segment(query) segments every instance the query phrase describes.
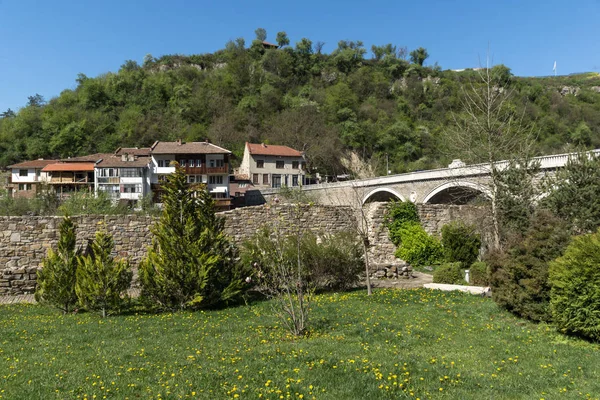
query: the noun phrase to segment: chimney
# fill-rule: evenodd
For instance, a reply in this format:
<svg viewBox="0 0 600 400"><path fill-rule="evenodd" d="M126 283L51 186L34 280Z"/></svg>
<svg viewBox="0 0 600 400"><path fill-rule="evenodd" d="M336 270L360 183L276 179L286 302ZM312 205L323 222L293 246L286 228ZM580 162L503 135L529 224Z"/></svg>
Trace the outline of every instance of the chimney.
<svg viewBox="0 0 600 400"><path fill-rule="evenodd" d="M180 146L182 145L182 139L177 139L176 142L177 145Z"/></svg>
<svg viewBox="0 0 600 400"><path fill-rule="evenodd" d="M123 162L127 161L127 154L125 153L126 154L122 154L121 157L121 161L125 161Z"/></svg>
<svg viewBox="0 0 600 400"><path fill-rule="evenodd" d="M264 148L268 147L263 143L261 144L263 148Z"/></svg>
<svg viewBox="0 0 600 400"><path fill-rule="evenodd" d="M134 154L128 154L127 157L127 161L135 161L136 158Z"/></svg>

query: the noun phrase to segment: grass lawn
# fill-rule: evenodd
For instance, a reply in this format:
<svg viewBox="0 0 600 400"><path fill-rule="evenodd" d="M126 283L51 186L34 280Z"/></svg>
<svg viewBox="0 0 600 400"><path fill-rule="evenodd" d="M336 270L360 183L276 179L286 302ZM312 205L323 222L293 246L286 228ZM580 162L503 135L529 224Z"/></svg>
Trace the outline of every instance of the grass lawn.
<svg viewBox="0 0 600 400"><path fill-rule="evenodd" d="M499 310L491 300L465 294L419 290L378 290L369 298L362 292L321 295L316 299L310 337L298 339L291 338L270 314L268 301L219 311L151 315L143 314L112 317L103 320L94 314L61 315L51 309L35 305L0 306L0 398L5 399L101 398L130 399L224 398L411 399L575 399L600 398L600 346L557 334L552 327L527 323Z"/></svg>

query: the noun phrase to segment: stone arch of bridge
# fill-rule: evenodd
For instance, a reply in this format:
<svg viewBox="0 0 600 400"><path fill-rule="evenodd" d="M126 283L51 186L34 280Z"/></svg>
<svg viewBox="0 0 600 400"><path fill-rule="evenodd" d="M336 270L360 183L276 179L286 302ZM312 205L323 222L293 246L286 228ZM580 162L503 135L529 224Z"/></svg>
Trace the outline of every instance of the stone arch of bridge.
<svg viewBox="0 0 600 400"><path fill-rule="evenodd" d="M384 201L399 200L403 202L407 200L399 193L393 189L389 188L377 188L368 193L362 200L362 204L372 201Z"/></svg>
<svg viewBox="0 0 600 400"><path fill-rule="evenodd" d="M441 201L443 196L450 199L454 198L460 203L466 203L468 200L476 197L482 195L489 199L492 197L491 191L483 185L468 181L453 181L442 184L434 189L423 199L422 203L426 204L429 203L448 203L448 201Z"/></svg>

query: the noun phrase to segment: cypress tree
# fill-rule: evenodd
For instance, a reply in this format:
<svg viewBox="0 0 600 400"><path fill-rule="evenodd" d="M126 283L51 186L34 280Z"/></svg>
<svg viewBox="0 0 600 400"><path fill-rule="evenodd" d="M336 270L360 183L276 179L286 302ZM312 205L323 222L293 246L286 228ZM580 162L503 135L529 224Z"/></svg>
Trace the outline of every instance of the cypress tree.
<svg viewBox="0 0 600 400"><path fill-rule="evenodd" d="M103 225L96 233L94 241L90 245L89 254L80 258L77 273L76 293L81 304L89 310L99 310L104 318L108 311L117 309L121 306L132 279L132 272L129 262L123 259L117 260L113 257L114 243L113 237L107 231Z"/></svg>
<svg viewBox="0 0 600 400"><path fill-rule="evenodd" d="M37 302L51 304L66 313L72 310L77 302L77 298L75 290L76 281L77 259L80 253L79 249L76 250L76 226L69 216L65 216L59 227L60 235L56 251L49 249L48 255L43 261L43 268L37 272L37 286L35 296Z"/></svg>
<svg viewBox="0 0 600 400"><path fill-rule="evenodd" d="M139 275L142 288L142 298L164 309L175 309L207 307L234 299L241 291L243 283L236 250L224 233L224 219L215 215L214 201L207 191L205 185L199 184L191 186L187 184L183 169L177 166L176 172L168 176L163 188L163 209L159 220L151 229L154 236L153 243L139 269Z"/></svg>

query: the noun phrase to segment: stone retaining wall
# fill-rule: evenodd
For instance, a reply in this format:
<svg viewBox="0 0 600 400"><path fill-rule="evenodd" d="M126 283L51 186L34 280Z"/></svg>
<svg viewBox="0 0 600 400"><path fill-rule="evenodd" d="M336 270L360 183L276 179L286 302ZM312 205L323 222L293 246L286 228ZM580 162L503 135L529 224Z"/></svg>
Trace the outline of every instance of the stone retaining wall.
<svg viewBox="0 0 600 400"><path fill-rule="evenodd" d="M55 248L58 238L58 227L63 217L43 217L22 216L18 217L0 217L0 295L30 293L35 290L37 271L49 248ZM302 226L316 233L323 232L332 233L355 229L356 225L355 215L349 207L314 205L315 206L263 205L236 209L220 213L225 219L225 231L238 245L253 235L262 227L278 225L279 231L292 233L294 226ZM146 216L128 215L130 216L82 216L72 218L77 225L77 241L79 246L85 246L89 240L93 239L99 223L104 221L115 242L115 250L119 257L128 257L135 267L139 264L152 240L150 228L156 219ZM398 263L394 256L395 247L388 237L387 229L383 223L387 203L371 203L367 209L367 216L370 222L370 242L373 246L370 251L373 264L385 264ZM461 219L471 223L479 220L480 209L469 206L419 205L418 209L425 229L432 234L438 234L444 224L456 219Z"/></svg>
<svg viewBox="0 0 600 400"><path fill-rule="evenodd" d="M21 216L17 217L0 217L0 295L31 293L36 289L36 273L49 248L55 248L58 238L58 227L63 217L42 217ZM280 224L282 232L291 232L291 220L316 232L336 232L350 229L352 222L348 217L351 213L347 207L311 206L293 207L282 205L266 206L247 207L221 213L225 218L225 231L235 242L240 243L254 235L259 228L265 225ZM77 225L77 238L78 246L86 246L89 239L93 239L99 223L104 220L108 231L114 237L116 254L121 257L128 257L135 268L146 254L147 247L151 244L152 236L149 228L156 220L147 216L127 215L129 216L82 216L72 218Z"/></svg>

